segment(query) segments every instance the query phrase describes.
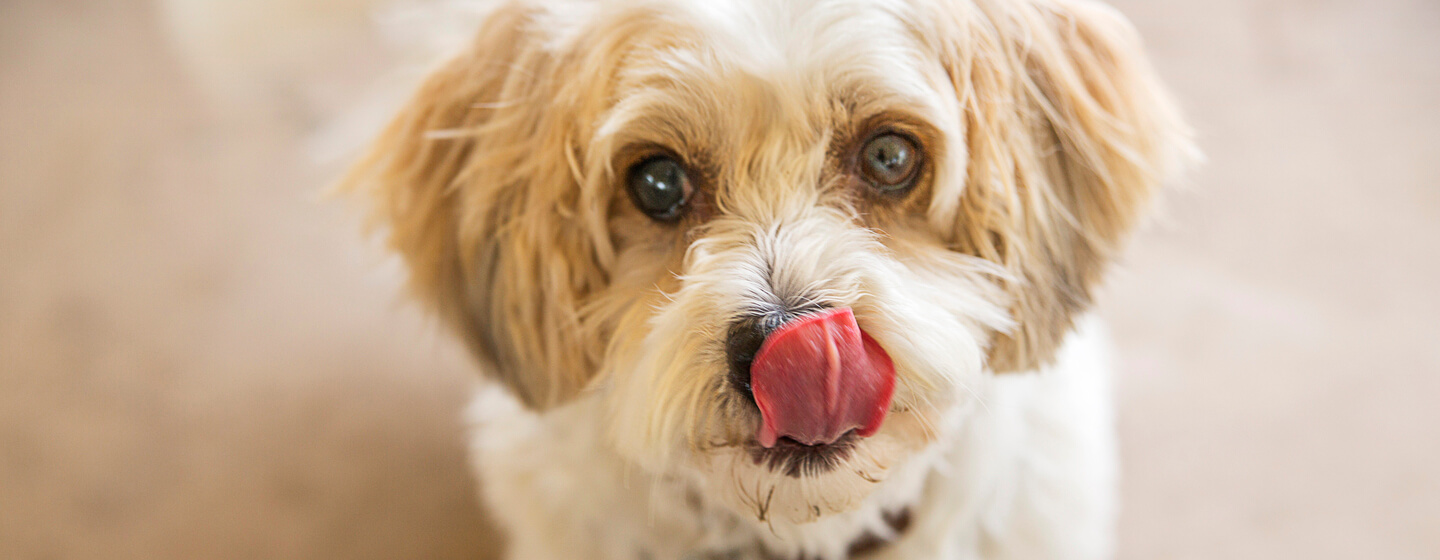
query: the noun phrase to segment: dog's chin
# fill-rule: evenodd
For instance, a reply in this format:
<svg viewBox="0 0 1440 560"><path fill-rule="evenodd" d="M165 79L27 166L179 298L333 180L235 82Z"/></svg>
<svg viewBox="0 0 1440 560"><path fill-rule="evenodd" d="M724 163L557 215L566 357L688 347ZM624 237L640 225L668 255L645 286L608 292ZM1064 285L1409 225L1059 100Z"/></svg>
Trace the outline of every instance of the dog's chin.
<svg viewBox="0 0 1440 560"><path fill-rule="evenodd" d="M783 437L773 447L765 448L753 439L742 445L724 446L698 452L695 459L708 495L718 497L731 509L741 516L770 525L777 523L806 524L826 517L856 510L897 471L933 441L936 435L926 426L930 421L913 411L891 412L879 432L870 437L860 437L852 431L831 443L823 445L806 445Z"/></svg>
<svg viewBox="0 0 1440 560"><path fill-rule="evenodd" d="M745 445L752 459L756 464L787 476L796 478L824 474L840 467L852 456L861 438L852 429L833 442L814 445L807 445L788 437L782 437L771 447L765 447L755 440L751 440Z"/></svg>

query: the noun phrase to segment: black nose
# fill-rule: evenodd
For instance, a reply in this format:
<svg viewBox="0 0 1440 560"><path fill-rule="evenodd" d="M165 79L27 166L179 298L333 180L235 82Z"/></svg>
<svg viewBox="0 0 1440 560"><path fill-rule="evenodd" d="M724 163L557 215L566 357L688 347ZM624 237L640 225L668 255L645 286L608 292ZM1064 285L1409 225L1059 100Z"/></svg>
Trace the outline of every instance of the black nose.
<svg viewBox="0 0 1440 560"><path fill-rule="evenodd" d="M753 401L750 370L753 361L768 335L787 322L799 316L821 310L824 306L814 305L807 305L801 307L759 314L748 315L736 320L728 331L726 343L726 352L729 369L729 380L733 389Z"/></svg>

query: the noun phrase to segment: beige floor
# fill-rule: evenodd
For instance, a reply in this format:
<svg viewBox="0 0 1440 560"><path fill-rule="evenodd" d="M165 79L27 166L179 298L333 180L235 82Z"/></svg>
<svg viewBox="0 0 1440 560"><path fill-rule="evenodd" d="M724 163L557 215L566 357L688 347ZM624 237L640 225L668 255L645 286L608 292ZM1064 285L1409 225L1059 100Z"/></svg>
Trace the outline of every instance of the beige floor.
<svg viewBox="0 0 1440 560"><path fill-rule="evenodd" d="M310 164L315 130L358 78L382 73L373 39L362 33L332 39L348 49L296 49L289 56L325 60L285 70L321 73L304 87L258 88L242 104L208 97L171 48L153 9L141 2L10 0L0 3L0 558L487 558L497 543L470 496L457 419L470 374L458 351L395 295L399 270L356 236L349 209L315 196L335 167ZM1440 556L1440 152L1440 4L1427 0L1124 1L1119 3L1148 37L1157 64L1183 98L1210 158L1186 192L1171 196L1168 217L1138 243L1102 299L1122 350L1121 416L1126 477L1120 556L1127 559L1428 559Z"/></svg>

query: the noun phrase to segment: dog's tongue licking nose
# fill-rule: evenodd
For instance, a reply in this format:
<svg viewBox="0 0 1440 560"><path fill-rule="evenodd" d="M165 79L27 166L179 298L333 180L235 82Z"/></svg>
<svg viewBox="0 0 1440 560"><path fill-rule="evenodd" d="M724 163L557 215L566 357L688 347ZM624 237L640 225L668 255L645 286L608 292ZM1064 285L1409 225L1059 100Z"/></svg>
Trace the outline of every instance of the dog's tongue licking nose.
<svg viewBox="0 0 1440 560"><path fill-rule="evenodd" d="M861 436L871 436L878 430L888 409L896 380L892 361L883 348L858 327L851 309L840 308L801 317L786 324L769 335L756 355L751 367L751 386L755 400L762 414L762 423L757 438L763 447L772 447L782 435L806 445L831 444L852 428Z"/></svg>

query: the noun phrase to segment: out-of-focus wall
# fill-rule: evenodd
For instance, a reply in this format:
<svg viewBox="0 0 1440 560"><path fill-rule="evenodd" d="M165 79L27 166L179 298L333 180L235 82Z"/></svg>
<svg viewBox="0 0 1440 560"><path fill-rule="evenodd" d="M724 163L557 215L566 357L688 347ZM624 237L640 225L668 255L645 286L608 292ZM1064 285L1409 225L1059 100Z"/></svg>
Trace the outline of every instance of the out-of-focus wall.
<svg viewBox="0 0 1440 560"><path fill-rule="evenodd" d="M1440 411L1430 403L1440 384L1440 260L1440 37L1440 4L1426 0L1375 1L1225 0L1202 2L1126 0L1118 3L1145 35L1159 70L1177 90L1196 126L1209 161L1194 175L1190 191L1171 196L1168 220L1139 240L1104 301L1122 348L1121 424L1125 447L1122 551L1127 558L1433 558L1440 554Z"/></svg>
<svg viewBox="0 0 1440 560"><path fill-rule="evenodd" d="M465 469L459 416L472 373L460 350L399 297L400 269L360 236L352 207L319 197L340 162L316 157L352 147L392 95L398 56L364 0L114 2L19 0L0 3L0 558L484 558L499 545L477 508ZM1168 200L1166 217L1140 238L1100 300L1119 346L1125 496L1120 557L1138 559L1433 558L1440 553L1440 411L1429 402L1440 388L1440 116L1440 5L1429 1L1123 0L1116 5L1133 19L1194 122L1209 160Z"/></svg>

